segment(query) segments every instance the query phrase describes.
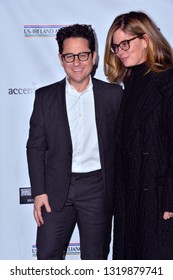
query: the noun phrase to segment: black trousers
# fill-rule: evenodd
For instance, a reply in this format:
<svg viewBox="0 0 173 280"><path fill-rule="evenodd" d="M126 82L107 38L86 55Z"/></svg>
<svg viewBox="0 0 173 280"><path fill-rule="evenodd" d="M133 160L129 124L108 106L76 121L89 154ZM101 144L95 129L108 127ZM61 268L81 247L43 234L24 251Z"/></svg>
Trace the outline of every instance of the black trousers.
<svg viewBox="0 0 173 280"><path fill-rule="evenodd" d="M61 260L63 259L75 226L77 224L79 230L80 242L81 259L86 260L103 260L107 259L109 252L109 247L111 236L111 232L112 216L110 212L107 208L103 186L102 172L100 170L87 173L73 173L67 201L63 209L59 212L52 209L51 213L46 212L45 208L42 209L44 224L37 228L37 258L44 260L52 259Z"/></svg>

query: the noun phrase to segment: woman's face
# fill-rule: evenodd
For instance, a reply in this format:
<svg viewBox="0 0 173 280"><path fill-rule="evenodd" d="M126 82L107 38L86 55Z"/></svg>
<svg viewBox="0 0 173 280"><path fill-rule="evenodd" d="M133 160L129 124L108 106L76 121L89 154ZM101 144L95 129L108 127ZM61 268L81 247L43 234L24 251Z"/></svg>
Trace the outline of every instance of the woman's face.
<svg viewBox="0 0 173 280"><path fill-rule="evenodd" d="M124 41L132 39L134 40L129 41L129 46L131 47L127 50L126 51L124 50L119 46L118 47L116 55L118 56L124 65L125 67L129 67L137 65L142 63L146 60L147 52L147 44L146 35L143 35L142 38L134 35L134 36L128 33L126 33L120 29L119 29L115 31L113 35L113 44L119 45L121 42L127 46L128 42L126 42L124 43Z"/></svg>

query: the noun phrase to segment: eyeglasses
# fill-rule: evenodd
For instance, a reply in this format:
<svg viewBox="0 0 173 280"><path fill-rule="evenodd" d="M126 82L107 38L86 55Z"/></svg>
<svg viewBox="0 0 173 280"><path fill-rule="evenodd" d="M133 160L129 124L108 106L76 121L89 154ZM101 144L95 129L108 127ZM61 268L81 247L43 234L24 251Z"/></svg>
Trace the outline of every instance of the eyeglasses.
<svg viewBox="0 0 173 280"><path fill-rule="evenodd" d="M89 55L93 52L91 51L89 52L81 52L77 54L70 53L64 54L62 54L62 58L66 61L64 62L70 63L74 61L76 56L77 56L80 61L87 61L89 57Z"/></svg>
<svg viewBox="0 0 173 280"><path fill-rule="evenodd" d="M111 47L111 51L116 54L117 54L119 50L119 46L122 50L126 51L130 49L130 43L131 41L136 39L137 38L142 38L142 35L138 35L128 40L125 40L123 41L119 44L112 44Z"/></svg>

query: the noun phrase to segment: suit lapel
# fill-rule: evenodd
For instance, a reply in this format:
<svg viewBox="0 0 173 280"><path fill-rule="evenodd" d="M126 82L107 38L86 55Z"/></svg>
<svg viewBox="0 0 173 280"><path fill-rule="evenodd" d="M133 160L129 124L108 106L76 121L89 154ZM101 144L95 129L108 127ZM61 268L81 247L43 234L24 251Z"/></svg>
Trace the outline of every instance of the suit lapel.
<svg viewBox="0 0 173 280"><path fill-rule="evenodd" d="M93 84L93 92L94 96L95 110L96 124L98 133L98 135L100 130L101 124L101 119L103 114L102 113L102 99L100 95L100 93L102 90L99 83L96 82L98 81L93 78L92 80Z"/></svg>
<svg viewBox="0 0 173 280"><path fill-rule="evenodd" d="M102 131L101 127L102 125L103 107L103 100L101 96L100 95L103 90L101 87L100 83L98 83L96 79L93 78L92 80L93 84L93 92L94 96L95 110L96 126L97 130L98 140L100 155L101 165L103 169L105 168L104 163L105 165L104 154L103 140L101 131ZM104 172L103 175L104 176L105 176Z"/></svg>
<svg viewBox="0 0 173 280"><path fill-rule="evenodd" d="M66 104L65 91L65 87L66 83L64 78L58 85L57 88L57 112L59 109L61 120L62 120L62 124L65 129L66 134L70 145L72 146L72 142L71 137L69 125L67 111Z"/></svg>

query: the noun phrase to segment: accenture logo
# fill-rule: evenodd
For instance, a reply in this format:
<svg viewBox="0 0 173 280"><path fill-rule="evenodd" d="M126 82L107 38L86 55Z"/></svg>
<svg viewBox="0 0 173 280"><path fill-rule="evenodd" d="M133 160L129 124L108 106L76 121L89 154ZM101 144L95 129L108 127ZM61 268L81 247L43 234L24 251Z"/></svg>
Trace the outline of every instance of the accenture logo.
<svg viewBox="0 0 173 280"><path fill-rule="evenodd" d="M23 87L25 88L21 87L16 87L12 88L12 87L8 89L8 94L11 95L23 95L34 94L36 89L36 83L34 82L32 82L32 86L30 87Z"/></svg>
<svg viewBox="0 0 173 280"><path fill-rule="evenodd" d="M51 37L55 36L58 30L62 27L66 26L68 25L24 25L24 36L27 37Z"/></svg>
<svg viewBox="0 0 173 280"><path fill-rule="evenodd" d="M29 94L33 94L35 91L35 89L31 88L9 88L8 90L8 94L11 95L16 95Z"/></svg>

